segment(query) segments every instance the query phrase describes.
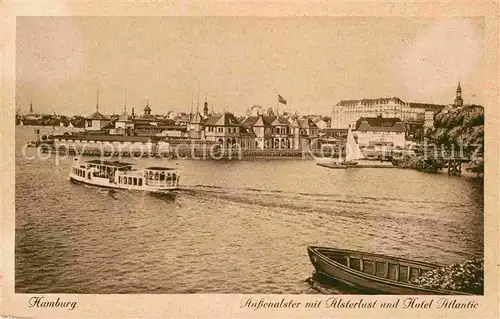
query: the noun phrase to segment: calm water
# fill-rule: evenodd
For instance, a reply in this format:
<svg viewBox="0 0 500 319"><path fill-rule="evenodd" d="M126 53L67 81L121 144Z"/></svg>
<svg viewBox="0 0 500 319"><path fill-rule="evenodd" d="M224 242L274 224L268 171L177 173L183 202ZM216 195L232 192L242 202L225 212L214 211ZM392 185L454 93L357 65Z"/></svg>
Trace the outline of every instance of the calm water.
<svg viewBox="0 0 500 319"><path fill-rule="evenodd" d="M21 146L33 136L33 127L17 127L16 134L16 292L74 293L317 293L320 286L309 281L313 268L308 259L306 246L313 244L368 251L445 264L483 255L483 205L482 184L465 177L450 177L445 174L435 175L410 170L370 169L332 170L316 166L313 161L251 159L242 161L144 160L139 165L177 165L182 171L181 183L186 188L177 192L175 200L129 191L115 192L73 184L67 180L71 158L61 159L58 166L53 156L46 160L22 158ZM28 153L32 155L37 151L31 148Z"/></svg>

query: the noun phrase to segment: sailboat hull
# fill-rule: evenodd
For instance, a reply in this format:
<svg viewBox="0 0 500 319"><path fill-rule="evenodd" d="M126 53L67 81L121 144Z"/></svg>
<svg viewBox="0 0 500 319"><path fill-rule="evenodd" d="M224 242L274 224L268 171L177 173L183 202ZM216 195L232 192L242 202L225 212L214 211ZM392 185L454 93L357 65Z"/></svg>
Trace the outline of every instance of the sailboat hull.
<svg viewBox="0 0 500 319"><path fill-rule="evenodd" d="M354 166L358 164L358 162L356 161L347 161L343 162L344 165L349 166Z"/></svg>

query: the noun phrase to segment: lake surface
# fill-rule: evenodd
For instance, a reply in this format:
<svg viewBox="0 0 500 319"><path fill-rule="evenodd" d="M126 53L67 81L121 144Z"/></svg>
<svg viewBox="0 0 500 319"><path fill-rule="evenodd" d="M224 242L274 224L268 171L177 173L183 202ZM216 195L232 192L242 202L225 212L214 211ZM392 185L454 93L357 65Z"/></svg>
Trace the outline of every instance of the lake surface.
<svg viewBox="0 0 500 319"><path fill-rule="evenodd" d="M30 159L22 155L22 146L34 136L32 127L16 127L16 214L15 283L17 293L302 293L335 292L309 280L314 270L308 259L306 247L313 244L373 252L443 264L483 256L483 184L473 179L398 169L361 169L333 170L317 166L313 160L287 159L249 159L227 161L143 159L137 165L174 165L181 169L182 190L177 191L174 200L131 191L110 191L71 183L67 178L73 157L55 159L53 154L47 159ZM28 149L27 155L36 155L36 149ZM41 128L46 133L53 128Z"/></svg>

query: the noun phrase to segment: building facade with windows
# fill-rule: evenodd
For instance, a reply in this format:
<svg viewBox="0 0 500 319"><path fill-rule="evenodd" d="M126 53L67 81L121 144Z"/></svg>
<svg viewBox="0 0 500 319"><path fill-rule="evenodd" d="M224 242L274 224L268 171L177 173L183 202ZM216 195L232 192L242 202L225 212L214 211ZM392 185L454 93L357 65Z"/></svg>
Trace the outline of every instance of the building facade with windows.
<svg viewBox="0 0 500 319"><path fill-rule="evenodd" d="M444 107L445 105L405 102L396 96L389 98L372 99L350 100L343 100L336 104L332 109L332 115L331 128L342 129L355 126L357 121L362 117L368 118L369 117L398 118L404 121L420 121L424 122L426 126L431 127L434 113Z"/></svg>
<svg viewBox="0 0 500 319"><path fill-rule="evenodd" d="M100 113L97 108L97 111L90 115L85 118L85 130L88 131L99 131L103 130L106 126L110 124L110 119L104 115Z"/></svg>
<svg viewBox="0 0 500 319"><path fill-rule="evenodd" d="M384 145L394 147L399 147L404 148L406 144L406 135L408 131L407 125L399 118L385 118L378 116L380 117L360 118L356 123L355 130L355 134L357 138L357 141L360 147L369 147L375 145Z"/></svg>

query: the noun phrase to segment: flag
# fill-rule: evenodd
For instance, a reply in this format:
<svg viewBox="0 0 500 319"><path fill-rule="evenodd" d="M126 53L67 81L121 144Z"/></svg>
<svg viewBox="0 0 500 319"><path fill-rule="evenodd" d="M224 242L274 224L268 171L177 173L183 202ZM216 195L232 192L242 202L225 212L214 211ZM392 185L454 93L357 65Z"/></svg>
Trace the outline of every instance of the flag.
<svg viewBox="0 0 500 319"><path fill-rule="evenodd" d="M285 104L286 106L287 102L282 96L278 94L279 103Z"/></svg>

